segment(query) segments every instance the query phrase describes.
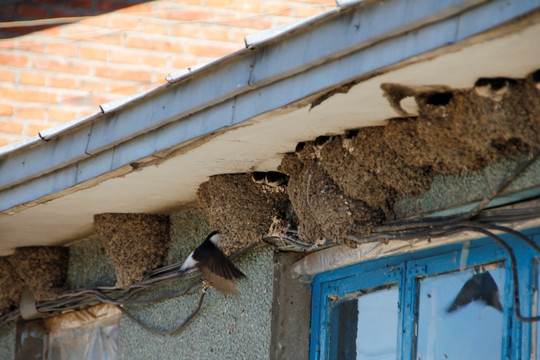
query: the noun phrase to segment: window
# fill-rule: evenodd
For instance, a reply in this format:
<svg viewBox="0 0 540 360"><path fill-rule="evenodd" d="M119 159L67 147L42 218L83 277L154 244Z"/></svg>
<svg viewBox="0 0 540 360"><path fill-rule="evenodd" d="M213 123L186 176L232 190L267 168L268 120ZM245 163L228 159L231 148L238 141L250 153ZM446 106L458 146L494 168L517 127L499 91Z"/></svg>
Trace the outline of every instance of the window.
<svg viewBox="0 0 540 360"><path fill-rule="evenodd" d="M312 282L312 318L310 359L371 359L375 360L398 359L476 359L536 358L540 340L536 324L519 322L514 315L514 305L511 261L504 248L488 238L370 261L317 275ZM536 259L540 256L519 239L503 236L517 256L522 315L531 316L540 312L535 290L540 284L537 274L540 264ZM522 232L538 243L540 232L538 228Z"/></svg>

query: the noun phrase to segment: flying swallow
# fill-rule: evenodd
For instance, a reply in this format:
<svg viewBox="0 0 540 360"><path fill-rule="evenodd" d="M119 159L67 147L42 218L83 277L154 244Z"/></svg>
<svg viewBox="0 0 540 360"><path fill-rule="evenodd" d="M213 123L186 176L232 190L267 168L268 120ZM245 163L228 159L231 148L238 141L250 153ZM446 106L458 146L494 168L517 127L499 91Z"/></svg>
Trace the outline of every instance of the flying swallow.
<svg viewBox="0 0 540 360"><path fill-rule="evenodd" d="M213 230L207 237L187 258L184 262L180 270L184 272L196 267L199 269L205 279L213 286L223 293L228 294L236 294L236 289L233 280L236 278L246 277L239 269L235 267L227 257L217 246L221 236L219 232Z"/></svg>
<svg viewBox="0 0 540 360"><path fill-rule="evenodd" d="M473 301L480 301L502 312L503 308L499 298L499 291L497 285L488 271L475 275L465 283L452 304L447 310L449 313L454 311L461 307L466 305Z"/></svg>

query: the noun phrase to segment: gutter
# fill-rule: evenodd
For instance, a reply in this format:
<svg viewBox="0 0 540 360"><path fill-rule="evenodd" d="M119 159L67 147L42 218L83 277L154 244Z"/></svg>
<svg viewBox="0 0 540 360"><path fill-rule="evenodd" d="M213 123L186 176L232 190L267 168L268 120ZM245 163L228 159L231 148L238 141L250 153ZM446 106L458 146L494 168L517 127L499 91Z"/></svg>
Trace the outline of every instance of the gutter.
<svg viewBox="0 0 540 360"><path fill-rule="evenodd" d="M283 32L269 31L246 39L246 48L202 66L169 75L167 83L149 91L115 103L103 104L100 113L40 133L39 137L0 150L0 211L14 213L24 209L43 197L54 196L74 186L91 186L89 180L98 181L104 176L118 176L137 168L133 163L146 157L163 158L170 149L223 129L240 124L254 117L286 106L328 89L376 72L410 58L447 45L456 43L539 8L540 4L534 0L513 1L463 0L440 1L422 0L396 0L392 1L339 2L345 7L283 28Z"/></svg>

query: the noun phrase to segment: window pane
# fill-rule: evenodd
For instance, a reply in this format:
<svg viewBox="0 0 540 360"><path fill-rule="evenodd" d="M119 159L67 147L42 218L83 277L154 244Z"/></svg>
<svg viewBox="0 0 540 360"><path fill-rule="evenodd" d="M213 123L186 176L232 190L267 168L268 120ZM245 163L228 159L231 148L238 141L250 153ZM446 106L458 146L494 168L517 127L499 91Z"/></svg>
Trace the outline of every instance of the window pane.
<svg viewBox="0 0 540 360"><path fill-rule="evenodd" d="M331 311L330 323L329 350L329 359L349 360L347 359L392 360L396 359L397 342L398 306L399 292L397 286L369 293L356 299L342 300L334 304Z"/></svg>
<svg viewBox="0 0 540 360"><path fill-rule="evenodd" d="M505 270L501 268L497 268L488 271L475 273L473 269L460 272L426 278L420 281L417 356L418 360L434 359L491 360L501 358L501 353L503 333L503 302Z"/></svg>

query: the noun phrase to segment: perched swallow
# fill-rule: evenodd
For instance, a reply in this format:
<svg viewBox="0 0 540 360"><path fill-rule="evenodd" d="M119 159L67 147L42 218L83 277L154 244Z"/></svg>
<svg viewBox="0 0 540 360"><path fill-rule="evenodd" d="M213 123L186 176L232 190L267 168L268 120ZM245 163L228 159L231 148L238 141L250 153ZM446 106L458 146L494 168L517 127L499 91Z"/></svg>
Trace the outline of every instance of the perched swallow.
<svg viewBox="0 0 540 360"><path fill-rule="evenodd" d="M454 311L461 307L466 305L473 301L481 301L490 306L502 312L503 308L499 298L499 291L497 285L488 271L475 275L465 283L452 304L447 310L449 313Z"/></svg>
<svg viewBox="0 0 540 360"><path fill-rule="evenodd" d="M236 290L232 279L246 277L238 268L236 268L233 264L217 246L221 236L219 232L213 230L207 237L187 258L184 262L180 270L187 271L195 267L199 269L207 281L213 286L223 293L228 294L236 294Z"/></svg>

